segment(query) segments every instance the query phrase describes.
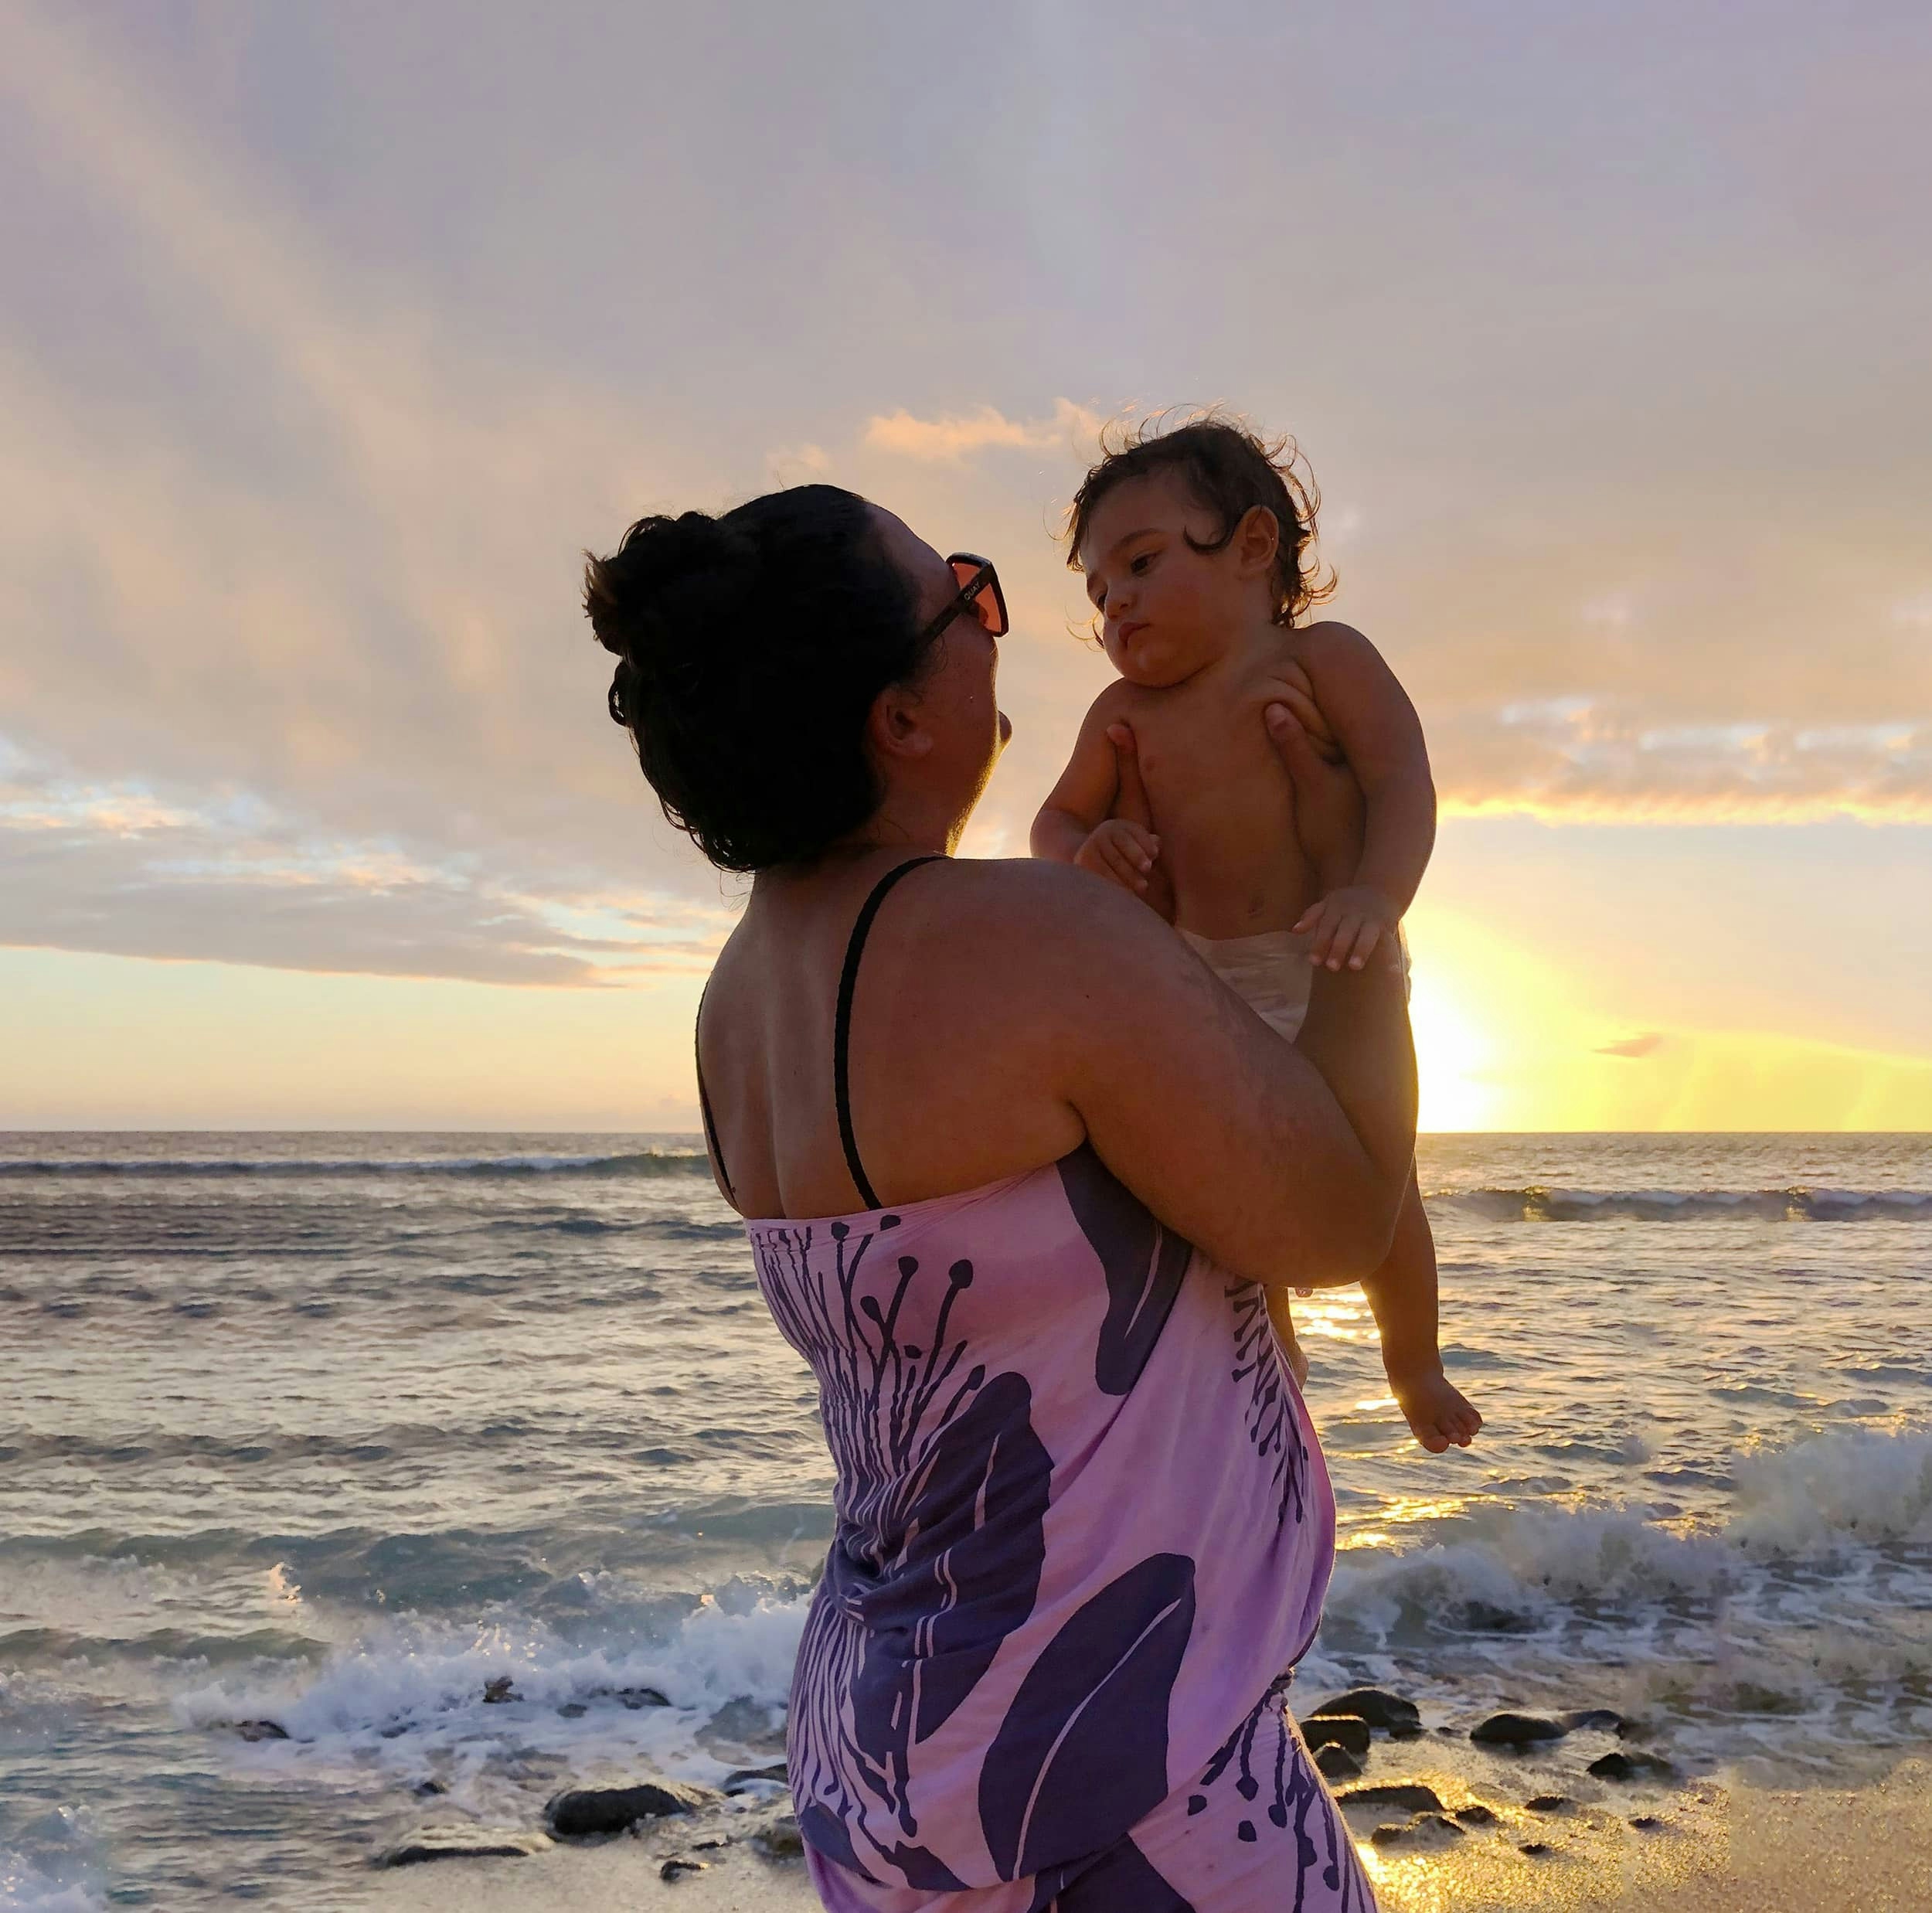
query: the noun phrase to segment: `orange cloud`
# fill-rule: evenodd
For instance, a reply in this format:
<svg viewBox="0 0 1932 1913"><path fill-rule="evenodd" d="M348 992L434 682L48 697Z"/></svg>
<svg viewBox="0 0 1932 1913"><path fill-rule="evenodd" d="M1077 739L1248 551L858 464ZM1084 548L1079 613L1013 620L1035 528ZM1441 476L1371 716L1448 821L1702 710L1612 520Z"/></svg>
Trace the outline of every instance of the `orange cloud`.
<svg viewBox="0 0 1932 1913"><path fill-rule="evenodd" d="M988 404L971 414L921 419L902 409L890 414L874 416L868 421L863 442L872 448L927 461L954 461L969 453L990 448L1067 449L1077 438L1093 439L1100 428L1100 416L1065 398L1057 400L1050 417L1032 420L1011 420Z"/></svg>

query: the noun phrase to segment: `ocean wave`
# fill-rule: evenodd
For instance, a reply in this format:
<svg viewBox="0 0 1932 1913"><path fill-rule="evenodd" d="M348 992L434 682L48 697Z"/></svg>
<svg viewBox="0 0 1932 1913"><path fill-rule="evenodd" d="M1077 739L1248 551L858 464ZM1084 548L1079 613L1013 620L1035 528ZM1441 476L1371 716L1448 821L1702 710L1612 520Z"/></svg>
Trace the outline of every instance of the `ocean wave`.
<svg viewBox="0 0 1932 1913"><path fill-rule="evenodd" d="M464 1176L484 1178L564 1176L655 1177L708 1175L708 1160L702 1151L652 1150L607 1154L559 1155L543 1154L385 1159L348 1157L286 1158L0 1158L0 1177L147 1176L196 1179L220 1177L303 1178L327 1176Z"/></svg>
<svg viewBox="0 0 1932 1913"><path fill-rule="evenodd" d="M1401 1552L1345 1551L1332 1582L1310 1680L1321 1684L1397 1678L1447 1697L1484 1686L1553 1706L1607 1704L1674 1715L1673 1734L1723 1758L1777 1741L1764 1722L1801 1717L1819 1746L1899 1745L1932 1737L1932 1432L1856 1430L1740 1457L1733 1465L1733 1501L1723 1520L1701 1526L1654 1520L1639 1509L1490 1506L1441 1524L1439 1538Z"/></svg>
<svg viewBox="0 0 1932 1913"><path fill-rule="evenodd" d="M669 1622L625 1626L624 1595L614 1591L605 1639L571 1639L522 1615L470 1627L401 1617L313 1666L230 1673L177 1694L172 1710L183 1724L221 1733L246 1722L272 1721L284 1736L236 1746L236 1759L258 1768L332 1772L347 1763L378 1768L401 1783L437 1779L453 1806L471 1812L529 1817L529 1772L539 1767L549 1788L553 1772L639 1766L713 1785L739 1766L782 1758L782 1724L809 1596L801 1588L741 1578L706 1594Z"/></svg>
<svg viewBox="0 0 1932 1913"><path fill-rule="evenodd" d="M1639 1220L1651 1221L1740 1220L1821 1223L1893 1220L1932 1222L1932 1191L1833 1190L1800 1186L1753 1190L1591 1190L1530 1185L1518 1188L1444 1189L1426 1193L1430 1207L1492 1220L1566 1222Z"/></svg>

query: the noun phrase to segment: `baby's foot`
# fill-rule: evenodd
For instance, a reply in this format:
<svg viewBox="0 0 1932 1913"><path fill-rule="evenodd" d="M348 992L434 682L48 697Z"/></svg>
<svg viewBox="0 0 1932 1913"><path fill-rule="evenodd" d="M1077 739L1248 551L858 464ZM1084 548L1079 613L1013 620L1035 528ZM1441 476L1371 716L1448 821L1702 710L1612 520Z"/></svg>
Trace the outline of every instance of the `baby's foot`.
<svg viewBox="0 0 1932 1913"><path fill-rule="evenodd" d="M1391 1390L1416 1439L1429 1453L1440 1454L1452 1445L1468 1448L1483 1424L1482 1417L1448 1380L1439 1365L1389 1375Z"/></svg>

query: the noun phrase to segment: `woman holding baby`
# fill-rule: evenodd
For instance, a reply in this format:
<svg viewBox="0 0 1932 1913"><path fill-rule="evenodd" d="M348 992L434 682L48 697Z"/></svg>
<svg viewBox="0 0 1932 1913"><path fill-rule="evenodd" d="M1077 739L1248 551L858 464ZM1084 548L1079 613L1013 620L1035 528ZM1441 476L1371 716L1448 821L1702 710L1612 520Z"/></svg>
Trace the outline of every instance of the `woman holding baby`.
<svg viewBox="0 0 1932 1913"><path fill-rule="evenodd" d="M1139 767L1132 730L1111 740L1125 768L1109 801L1139 832L1117 881L1056 859L961 861L952 854L1010 731L995 694L1005 609L992 565L968 553L944 558L888 512L833 487L808 486L755 499L723 516L645 519L589 572L587 602L597 637L618 659L609 698L665 809L717 865L755 878L699 1013L699 1083L716 1176L748 1229L762 1289L779 1328L815 1371L836 1477L837 1530L803 1638L790 1718L789 1772L813 1881L826 1906L855 1913L1216 1913L1372 1908L1349 1835L1284 1707L1284 1677L1313 1639L1333 1558L1335 1509L1318 1441L1269 1321L1268 1288L1342 1285L1383 1267L1411 1187L1415 1090L1401 975L1359 924L1308 965L1293 1040L1269 1026L1138 893L1208 880L1161 832L1160 761ZM1260 675L1233 705L1244 730L1228 751L1265 757L1307 890L1372 914L1363 798L1349 770L1323 754L1319 704ZM1204 591L1265 553L1185 502L1141 548ZM1295 885L1257 866L1274 910L1307 907Z"/></svg>

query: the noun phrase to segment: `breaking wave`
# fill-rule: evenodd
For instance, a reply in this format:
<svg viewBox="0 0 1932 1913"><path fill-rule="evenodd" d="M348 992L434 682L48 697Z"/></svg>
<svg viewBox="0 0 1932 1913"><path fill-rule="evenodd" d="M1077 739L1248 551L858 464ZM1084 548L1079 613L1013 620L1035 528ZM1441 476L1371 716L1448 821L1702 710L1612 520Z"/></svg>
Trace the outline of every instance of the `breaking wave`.
<svg viewBox="0 0 1932 1913"><path fill-rule="evenodd" d="M1932 1221L1932 1191L1832 1190L1801 1186L1753 1190L1577 1190L1532 1186L1430 1192L1427 1198L1430 1205L1488 1220L1553 1222L1743 1220L1785 1222Z"/></svg>

